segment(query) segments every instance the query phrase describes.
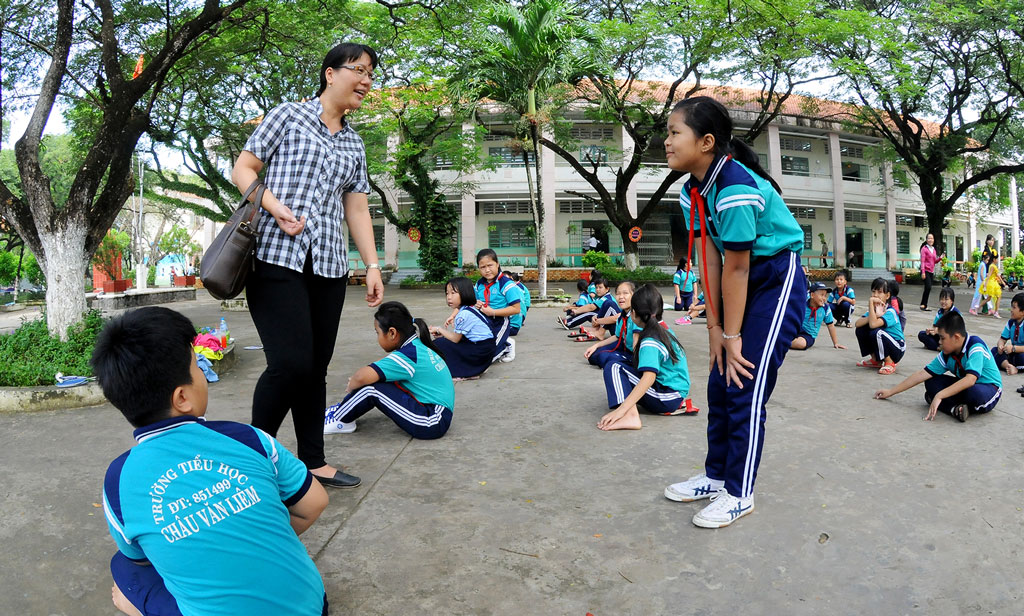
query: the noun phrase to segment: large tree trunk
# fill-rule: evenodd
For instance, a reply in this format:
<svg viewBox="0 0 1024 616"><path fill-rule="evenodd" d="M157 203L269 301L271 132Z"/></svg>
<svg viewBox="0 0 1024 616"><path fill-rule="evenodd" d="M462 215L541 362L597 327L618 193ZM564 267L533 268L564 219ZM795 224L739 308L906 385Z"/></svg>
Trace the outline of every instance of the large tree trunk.
<svg viewBox="0 0 1024 616"><path fill-rule="evenodd" d="M46 261L40 258L46 277L46 314L48 329L52 334L66 341L69 327L79 322L87 309L84 288L84 274L88 261L85 248L87 231L84 222L79 221L79 224L69 223L62 229L51 231L38 230Z"/></svg>

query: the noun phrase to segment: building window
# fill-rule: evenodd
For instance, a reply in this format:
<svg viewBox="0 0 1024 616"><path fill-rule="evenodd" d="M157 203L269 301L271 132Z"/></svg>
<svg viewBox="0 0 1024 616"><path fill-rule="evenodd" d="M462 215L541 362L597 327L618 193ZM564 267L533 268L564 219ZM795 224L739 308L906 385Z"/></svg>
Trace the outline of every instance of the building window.
<svg viewBox="0 0 1024 616"><path fill-rule="evenodd" d="M844 161L841 163L842 173L842 178L848 181L865 182L869 181L869 166Z"/></svg>
<svg viewBox="0 0 1024 616"><path fill-rule="evenodd" d="M488 247L493 248L508 248L535 247L535 241L532 222L528 221L488 221Z"/></svg>
<svg viewBox="0 0 1024 616"><path fill-rule="evenodd" d="M882 225L886 224L886 216L884 213L878 215L878 223Z"/></svg>
<svg viewBox="0 0 1024 616"><path fill-rule="evenodd" d="M914 217L906 215L896 215L896 226L905 226L910 227L914 226Z"/></svg>
<svg viewBox="0 0 1024 616"><path fill-rule="evenodd" d="M580 149L580 162L587 164L594 162L599 163L608 163L608 158L607 147L598 145L583 145Z"/></svg>
<svg viewBox="0 0 1024 616"><path fill-rule="evenodd" d="M440 170L450 169L454 163L453 159L443 156L435 156L435 169Z"/></svg>
<svg viewBox="0 0 1024 616"><path fill-rule="evenodd" d="M897 254L910 254L910 231L896 231L897 247Z"/></svg>
<svg viewBox="0 0 1024 616"><path fill-rule="evenodd" d="M494 201L492 202L478 202L479 210L482 215L508 214L531 214L529 201Z"/></svg>
<svg viewBox="0 0 1024 616"><path fill-rule="evenodd" d="M759 163L763 169L768 170L769 168L768 155L763 153L757 153Z"/></svg>
<svg viewBox="0 0 1024 616"><path fill-rule="evenodd" d="M372 226L375 240L375 250L379 253L384 251L384 224L379 225L375 224ZM351 255L356 256L358 255L355 241L351 234L348 234L348 250Z"/></svg>
<svg viewBox="0 0 1024 616"><path fill-rule="evenodd" d="M803 232L804 238L804 250L810 250L813 248L812 243L812 227L809 225L800 225Z"/></svg>
<svg viewBox="0 0 1024 616"><path fill-rule="evenodd" d="M780 149L790 151L807 152L811 151L812 146L811 141L803 139L791 137L780 137Z"/></svg>
<svg viewBox="0 0 1024 616"><path fill-rule="evenodd" d="M558 200L559 213L576 214L604 213L604 209L602 205L584 200Z"/></svg>
<svg viewBox="0 0 1024 616"><path fill-rule="evenodd" d="M490 147L488 151L489 156L500 159L499 166L504 167L523 167L523 157L521 152L515 151L509 147ZM534 164L534 156L532 152L527 152L528 158L531 165Z"/></svg>
<svg viewBox="0 0 1024 616"><path fill-rule="evenodd" d="M847 145L840 143L840 155L846 157L862 159L864 158L864 148L860 146Z"/></svg>
<svg viewBox="0 0 1024 616"><path fill-rule="evenodd" d="M816 212L815 208L811 207L790 207L790 210L796 219L816 219Z"/></svg>
<svg viewBox="0 0 1024 616"><path fill-rule="evenodd" d="M845 213L845 222L854 222L867 223L867 212L862 211L846 210Z"/></svg>
<svg viewBox="0 0 1024 616"><path fill-rule="evenodd" d="M784 155L781 158L781 163L782 173L788 175L805 176L809 176L809 159L805 157L796 157Z"/></svg>
<svg viewBox="0 0 1024 616"><path fill-rule="evenodd" d="M571 128L570 133L571 137L578 140L608 141L613 139L613 127L589 126L578 126Z"/></svg>

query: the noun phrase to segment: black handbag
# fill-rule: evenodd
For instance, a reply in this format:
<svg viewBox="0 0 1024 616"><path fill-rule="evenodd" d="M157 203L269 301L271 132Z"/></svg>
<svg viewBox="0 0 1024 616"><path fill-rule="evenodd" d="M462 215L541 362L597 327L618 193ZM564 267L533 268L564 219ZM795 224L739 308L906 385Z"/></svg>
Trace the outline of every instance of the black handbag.
<svg viewBox="0 0 1024 616"><path fill-rule="evenodd" d="M214 298L223 300L235 298L244 288L247 276L254 266L254 258L257 239L256 221L260 213L263 195L267 188L258 178L246 190L238 207L205 253L200 265L200 278L204 286ZM256 193L254 201L250 203L248 199L255 189Z"/></svg>

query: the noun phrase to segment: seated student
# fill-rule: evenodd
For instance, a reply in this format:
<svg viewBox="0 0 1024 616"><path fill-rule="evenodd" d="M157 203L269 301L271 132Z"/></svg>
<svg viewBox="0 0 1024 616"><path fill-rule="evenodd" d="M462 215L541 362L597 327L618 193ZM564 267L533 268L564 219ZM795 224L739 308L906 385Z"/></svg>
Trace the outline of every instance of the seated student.
<svg viewBox="0 0 1024 616"><path fill-rule="evenodd" d="M598 276L593 282L598 296L590 303L583 306L570 308L571 317L565 320L564 325L571 330L584 324L591 321L594 317L601 316L607 316L607 313L603 315L598 315L607 304L610 306L617 306L614 298L610 292L607 281L602 277Z"/></svg>
<svg viewBox="0 0 1024 616"><path fill-rule="evenodd" d="M496 347L494 361L510 362L515 359L516 351L515 340L511 337L517 333L522 321L522 292L513 280L500 269L497 255L493 249L485 248L477 252L477 264L481 278L476 282L475 289L478 310L493 321L492 330L495 331ZM444 327L451 327L459 310L454 310L444 323Z"/></svg>
<svg viewBox="0 0 1024 616"><path fill-rule="evenodd" d="M681 311L688 310L693 301L693 288L696 281L696 273L687 267L688 265L686 257L680 259L676 272L673 277L673 285L675 293L674 308L675 311ZM684 324L679 321L689 318L685 316L676 321L677 324Z"/></svg>
<svg viewBox="0 0 1024 616"><path fill-rule="evenodd" d="M887 286L890 297L889 303L897 312L900 324L901 331L905 332L906 322L907 320L903 300L899 297L900 285L894 280L887 280Z"/></svg>
<svg viewBox="0 0 1024 616"><path fill-rule="evenodd" d="M374 408L378 408L408 434L417 439L438 439L446 433L451 423L454 404L454 387L451 374L443 357L431 340L427 326L422 319L414 319L404 305L391 300L382 304L373 316L378 345L389 353L386 357L360 369L349 379L344 400L326 409L324 434L344 434L356 431L356 420Z"/></svg>
<svg viewBox="0 0 1024 616"><path fill-rule="evenodd" d="M966 280L966 287L971 288L975 286L976 280L974 272L970 272Z"/></svg>
<svg viewBox="0 0 1024 616"><path fill-rule="evenodd" d="M610 412L603 416L598 425L601 430L640 429L642 424L638 412L638 405L642 405L647 411L661 415L691 415L698 412L688 397L690 382L686 356L683 348L672 332L660 324L663 312L664 300L656 287L648 283L639 288L631 299L631 319L640 330L634 350L634 362L609 362L603 367Z"/></svg>
<svg viewBox="0 0 1024 616"><path fill-rule="evenodd" d="M984 341L978 337L968 335L963 316L958 312L949 312L938 321L937 327L939 334L941 353L923 369L918 371L893 388L880 390L875 395L875 399L885 399L925 382L925 400L930 406L924 419L933 420L938 410L948 414L963 422L972 414L981 414L993 409L1001 396L1002 381L998 368ZM949 371L953 376L944 374Z"/></svg>
<svg viewBox="0 0 1024 616"><path fill-rule="evenodd" d="M631 357L634 343L633 337L638 330L630 317L631 298L635 290L635 284L629 281L624 281L617 286L615 293L616 300L621 311L617 316L613 331L614 335L585 349L584 356L591 365L602 367L610 361L621 361L628 362Z"/></svg>
<svg viewBox="0 0 1024 616"><path fill-rule="evenodd" d="M689 317L691 321L695 318L706 318L706 309L704 292L701 291L691 305L689 311Z"/></svg>
<svg viewBox="0 0 1024 616"><path fill-rule="evenodd" d="M564 328L568 330L569 328L566 324L566 319L572 315L572 308L585 306L591 303L591 298L587 290L589 284L584 280L580 278L577 282L577 290L578 296L575 302L564 307L565 318L556 316L556 322Z"/></svg>
<svg viewBox="0 0 1024 616"><path fill-rule="evenodd" d="M948 312L960 312L954 305L955 294L951 287L944 287L940 289L939 298L939 303L940 307L935 316L932 326L924 330L919 331L918 337L926 349L934 351L939 349L938 331L936 325L941 317Z"/></svg>
<svg viewBox="0 0 1024 616"><path fill-rule="evenodd" d="M1013 375L1024 369L1024 293L1016 293L1011 301L1010 318L1003 330L998 343L991 350L997 366L1005 370L1009 375Z"/></svg>
<svg viewBox="0 0 1024 616"><path fill-rule="evenodd" d="M597 269L594 269L590 272L588 288L587 290L591 300L596 300L599 296L596 287L596 279L603 277Z"/></svg>
<svg viewBox="0 0 1024 616"><path fill-rule="evenodd" d="M495 352L495 336L492 326L493 322L485 316L475 307L476 299L473 282L465 277L456 277L449 280L446 286L446 301L449 307L459 309L453 322L454 328L452 332L435 326L430 328L431 335L435 337L434 344L443 356L454 381L459 381L478 378L491 365Z"/></svg>
<svg viewBox="0 0 1024 616"><path fill-rule="evenodd" d="M521 275L515 272L508 273L520 290L522 295L522 305L521 320L517 328L514 328L514 332L509 335L515 336L525 324L528 311L531 305L531 298L530 291L521 280Z"/></svg>
<svg viewBox="0 0 1024 616"><path fill-rule="evenodd" d="M834 278L835 286L828 295L828 302L837 325L843 325L848 328L851 327L850 318L855 308L856 302L855 292L848 284L849 275L847 270L841 269L836 272Z"/></svg>
<svg viewBox="0 0 1024 616"><path fill-rule="evenodd" d="M846 349L844 345L839 344L832 314L830 309L826 303L828 291L826 285L820 282L813 282L810 287L808 300L806 305L804 317L800 332L791 342L791 348L797 350L804 350L812 347L822 324L827 325L835 349Z"/></svg>
<svg viewBox="0 0 1024 616"><path fill-rule="evenodd" d="M196 331L187 317L163 307L145 307L118 315L106 324L95 343L91 364L105 395L135 428L136 445L109 465L103 484L103 510L118 551L111 560L113 605L125 614L275 614L326 615L328 608L322 578L298 536L312 525L329 503L325 490L296 457L272 437L253 426L227 421L205 421L208 401L207 380L198 366L191 344Z"/></svg>
<svg viewBox="0 0 1024 616"><path fill-rule="evenodd" d="M867 312L855 322L857 337L861 355L870 357L869 359L859 362L858 366L878 369L879 374L889 375L895 373L896 365L903 357L906 347L903 331L896 308L891 304L888 287L890 281L880 278L875 278L871 286L872 295L869 299L869 307Z"/></svg>

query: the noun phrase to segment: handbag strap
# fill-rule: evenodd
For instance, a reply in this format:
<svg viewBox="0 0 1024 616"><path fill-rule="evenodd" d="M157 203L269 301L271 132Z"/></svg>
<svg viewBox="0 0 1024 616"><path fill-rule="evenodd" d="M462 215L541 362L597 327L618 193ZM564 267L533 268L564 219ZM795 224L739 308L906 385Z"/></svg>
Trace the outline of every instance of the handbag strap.
<svg viewBox="0 0 1024 616"><path fill-rule="evenodd" d="M247 193L243 201L242 207L246 206L246 200L252 188L258 187L254 201L251 205L251 209L248 215L240 221L239 226L244 227L251 230L253 222L256 217L262 208L262 198L267 189L263 183L254 184Z"/></svg>
<svg viewBox="0 0 1024 616"><path fill-rule="evenodd" d="M257 177L244 192L239 204L239 208L244 206L248 200L249 197L257 187L261 186L263 184L261 179Z"/></svg>

